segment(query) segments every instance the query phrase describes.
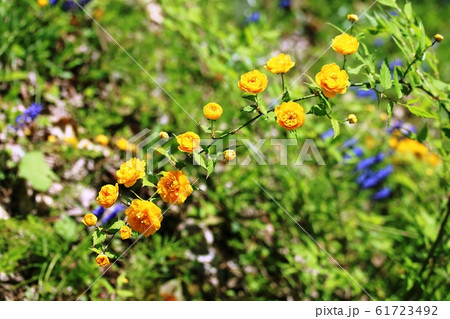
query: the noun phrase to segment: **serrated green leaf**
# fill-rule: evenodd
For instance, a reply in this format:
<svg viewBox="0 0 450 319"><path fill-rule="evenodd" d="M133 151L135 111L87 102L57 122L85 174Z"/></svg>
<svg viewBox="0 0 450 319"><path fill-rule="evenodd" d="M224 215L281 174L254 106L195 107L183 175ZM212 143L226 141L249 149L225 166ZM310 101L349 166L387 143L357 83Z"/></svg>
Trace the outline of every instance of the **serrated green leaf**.
<svg viewBox="0 0 450 319"><path fill-rule="evenodd" d="M428 112L428 111L422 109L422 108L415 106L407 106L408 110L413 114L419 117L426 118L437 118L437 116Z"/></svg>
<svg viewBox="0 0 450 319"><path fill-rule="evenodd" d="M199 125L203 132L208 134L211 133L211 130L209 126L205 125L200 123Z"/></svg>
<svg viewBox="0 0 450 319"><path fill-rule="evenodd" d="M207 178L214 172L215 164L216 162L214 160L210 159L208 160L207 169L207 174L206 178Z"/></svg>
<svg viewBox="0 0 450 319"><path fill-rule="evenodd" d="M395 8L399 8L398 7L396 3L396 0L378 0L378 3L383 5Z"/></svg>
<svg viewBox="0 0 450 319"><path fill-rule="evenodd" d="M108 228L108 230L109 232L114 233L120 230L121 227L125 225L125 222L123 220L119 220L115 222Z"/></svg>
<svg viewBox="0 0 450 319"><path fill-rule="evenodd" d="M380 85L384 88L382 89L387 90L392 87L392 83L390 70L388 66L384 60L380 72Z"/></svg>
<svg viewBox="0 0 450 319"><path fill-rule="evenodd" d="M346 72L350 74L355 74L355 75L360 73L361 67L362 69L365 65L366 64L362 64L358 66L353 68L352 67L346 66Z"/></svg>
<svg viewBox="0 0 450 319"><path fill-rule="evenodd" d="M101 250L98 249L94 247L90 247L89 249L98 254L101 254L102 253Z"/></svg>
<svg viewBox="0 0 450 319"><path fill-rule="evenodd" d="M248 113L252 112L256 110L256 106L254 105L248 105L244 107L241 111L244 112L248 112Z"/></svg>
<svg viewBox="0 0 450 319"><path fill-rule="evenodd" d="M337 120L334 118L331 119L331 123L334 133L334 137L335 139L338 135L339 137L340 131L340 126L338 120Z"/></svg>
<svg viewBox="0 0 450 319"><path fill-rule="evenodd" d="M394 70L394 87L397 98L397 100L401 98L403 96L402 87L400 83L399 84L399 79L397 69L396 67Z"/></svg>
<svg viewBox="0 0 450 319"><path fill-rule="evenodd" d="M197 164L206 169L206 165L205 158L204 154L200 154L199 152L194 152L193 154L193 158L196 164Z"/></svg>
<svg viewBox="0 0 450 319"><path fill-rule="evenodd" d="M410 2L407 2L404 7L404 11L406 16L408 19L408 20L413 21L413 12L412 7Z"/></svg>
<svg viewBox="0 0 450 319"><path fill-rule="evenodd" d="M96 229L93 233L92 235L93 245L94 246L101 244L106 240L107 236L106 234L99 229Z"/></svg>
<svg viewBox="0 0 450 319"><path fill-rule="evenodd" d="M388 116L388 120L387 124L388 128L390 127L391 119L392 119L393 109L395 105L392 101L389 101L387 110Z"/></svg>
<svg viewBox="0 0 450 319"><path fill-rule="evenodd" d="M110 251L106 251L105 254L109 259L118 259L120 255L113 253Z"/></svg>

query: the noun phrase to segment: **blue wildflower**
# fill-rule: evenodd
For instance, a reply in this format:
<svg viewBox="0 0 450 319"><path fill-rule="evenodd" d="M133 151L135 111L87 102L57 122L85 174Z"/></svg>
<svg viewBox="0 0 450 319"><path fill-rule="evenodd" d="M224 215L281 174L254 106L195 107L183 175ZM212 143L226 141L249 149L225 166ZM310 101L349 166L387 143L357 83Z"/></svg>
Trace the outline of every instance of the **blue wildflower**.
<svg viewBox="0 0 450 319"><path fill-rule="evenodd" d="M29 124L33 122L38 115L42 112L43 108L41 104L39 103L32 103L23 113L17 117L15 121L18 126L21 127L25 125L25 124Z"/></svg>
<svg viewBox="0 0 450 319"><path fill-rule="evenodd" d="M260 19L260 14L259 12L255 12L246 17L245 22L245 24L255 23L259 21Z"/></svg>
<svg viewBox="0 0 450 319"><path fill-rule="evenodd" d="M49 4L53 6L57 4L58 0L50 0L49 3Z"/></svg>
<svg viewBox="0 0 450 319"><path fill-rule="evenodd" d="M361 171L365 170L376 164L380 162L385 158L384 153L380 153L372 157L366 158L360 161L357 165L356 170Z"/></svg>
<svg viewBox="0 0 450 319"><path fill-rule="evenodd" d="M365 183L369 178L373 176L374 172L370 170L365 170L361 175L357 177L356 181L358 185L361 185Z"/></svg>
<svg viewBox="0 0 450 319"><path fill-rule="evenodd" d="M321 139L324 140L326 139L334 136L334 130L332 129L330 129L321 134Z"/></svg>
<svg viewBox="0 0 450 319"><path fill-rule="evenodd" d="M112 220L117 217L117 215L125 209L125 205L118 203L113 208L111 213L107 215L102 219L102 223L106 224L110 222Z"/></svg>
<svg viewBox="0 0 450 319"><path fill-rule="evenodd" d="M79 0L76 2L72 0L66 0L62 5L62 10L67 11L72 11L76 10L80 8L80 6L83 7L88 4L92 0Z"/></svg>
<svg viewBox="0 0 450 319"><path fill-rule="evenodd" d="M383 188L374 194L373 195L371 198L371 199L376 201L378 200L382 200L388 198L391 194L391 189L389 187L385 187Z"/></svg>
<svg viewBox="0 0 450 319"><path fill-rule="evenodd" d="M393 10L389 12L390 15L395 16L399 16L398 12L395 10Z"/></svg>
<svg viewBox="0 0 450 319"><path fill-rule="evenodd" d="M92 213L99 219L101 219L105 211L105 208L102 206L98 206L98 207L94 209Z"/></svg>
<svg viewBox="0 0 450 319"><path fill-rule="evenodd" d="M353 152L355 156L360 157L363 155L363 151L360 147L356 147L352 149Z"/></svg>
<svg viewBox="0 0 450 319"><path fill-rule="evenodd" d="M367 90L363 89L359 89L356 93L358 97L365 98L369 98L373 100L377 100L378 98L376 91L372 89Z"/></svg>
<svg viewBox="0 0 450 319"><path fill-rule="evenodd" d="M291 7L291 0L280 0L279 3L279 7L283 9L289 10Z"/></svg>
<svg viewBox="0 0 450 319"><path fill-rule="evenodd" d="M351 138L347 140L342 144L343 148L350 148L354 146L358 141L356 138Z"/></svg>
<svg viewBox="0 0 450 319"><path fill-rule="evenodd" d="M393 165L389 165L385 167L376 172L375 172L362 183L361 188L364 189L370 188L376 186L387 178L393 171Z"/></svg>
<svg viewBox="0 0 450 319"><path fill-rule="evenodd" d="M377 46L382 46L384 42L385 41L381 38L376 38L374 42L374 45Z"/></svg>

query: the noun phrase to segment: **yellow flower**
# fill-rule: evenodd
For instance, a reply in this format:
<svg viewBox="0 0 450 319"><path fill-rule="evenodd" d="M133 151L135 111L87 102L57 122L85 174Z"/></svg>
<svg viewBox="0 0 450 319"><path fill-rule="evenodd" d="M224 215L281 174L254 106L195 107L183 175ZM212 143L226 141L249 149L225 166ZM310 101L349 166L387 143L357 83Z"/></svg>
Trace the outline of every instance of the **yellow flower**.
<svg viewBox="0 0 450 319"><path fill-rule="evenodd" d="M109 184L102 187L96 199L98 204L104 207L104 208L108 208L112 206L116 201L118 197L119 193L119 188L117 182L115 185Z"/></svg>
<svg viewBox="0 0 450 319"><path fill-rule="evenodd" d="M116 145L120 150L124 151L131 150L133 153L136 149L136 145L133 144L128 142L125 138L120 138L120 139L116 141Z"/></svg>
<svg viewBox="0 0 450 319"><path fill-rule="evenodd" d="M142 159L142 161L136 158L132 158L126 162L121 165L119 170L116 172L118 184L123 184L127 187L130 187L134 185L138 179L144 177L145 173L145 169L146 163Z"/></svg>
<svg viewBox="0 0 450 319"><path fill-rule="evenodd" d="M243 91L248 93L252 93L255 94L260 93L265 90L266 87L268 82L267 76L257 70L254 70L249 72L242 75L241 74L240 80L238 83L239 88Z"/></svg>
<svg viewBox="0 0 450 319"><path fill-rule="evenodd" d="M337 36L332 40L332 49L344 55L350 55L354 53L358 50L359 44L359 43L356 37L351 36L345 33L342 34Z"/></svg>
<svg viewBox="0 0 450 319"><path fill-rule="evenodd" d="M167 140L165 141L169 140L169 134L167 132L163 131L162 130L159 134L159 138L162 139Z"/></svg>
<svg viewBox="0 0 450 319"><path fill-rule="evenodd" d="M322 88L323 93L326 97L331 98L338 94L344 94L346 91L349 83L349 79L347 74L345 70L340 70L340 68L337 64L333 63L331 64L327 64L322 67L320 72L316 74L315 78L315 82Z"/></svg>
<svg viewBox="0 0 450 319"><path fill-rule="evenodd" d="M440 43L442 40L443 42L444 37L440 34L435 34L434 37L435 41L436 41Z"/></svg>
<svg viewBox="0 0 450 319"><path fill-rule="evenodd" d="M221 106L219 104L215 103L208 103L208 104L204 106L203 111L204 114L207 119L212 120L216 120L220 118L223 112L223 110Z"/></svg>
<svg viewBox="0 0 450 319"><path fill-rule="evenodd" d="M47 138L47 141L51 143L53 143L57 142L57 137L53 135L49 135Z"/></svg>
<svg viewBox="0 0 450 319"><path fill-rule="evenodd" d="M291 61L290 56L282 53L280 53L277 57L273 57L268 61L264 67L267 70L275 74L283 73L287 73L295 64L295 62Z"/></svg>
<svg viewBox="0 0 450 319"><path fill-rule="evenodd" d="M95 142L104 146L107 146L109 142L109 140L107 136L103 134L102 134L95 136Z"/></svg>
<svg viewBox="0 0 450 319"><path fill-rule="evenodd" d="M359 19L357 15L355 14L348 14L347 16L347 20L351 22L357 22Z"/></svg>
<svg viewBox="0 0 450 319"><path fill-rule="evenodd" d="M177 171L173 171L163 172L163 177L159 181L157 185L157 193L161 196L162 200L171 204L177 205L185 202L186 198L192 194L193 190L187 177L185 173L179 170Z"/></svg>
<svg viewBox="0 0 450 319"><path fill-rule="evenodd" d="M440 157L435 154L430 154L427 159L427 160L432 166L436 166L440 164L441 162L441 161Z"/></svg>
<svg viewBox="0 0 450 319"><path fill-rule="evenodd" d="M74 136L70 137L65 137L63 138L64 142L73 147L77 147L78 143L78 138Z"/></svg>
<svg viewBox="0 0 450 319"><path fill-rule="evenodd" d="M354 114L349 114L348 116L348 120L350 124L356 124L357 122L357 116Z"/></svg>
<svg viewBox="0 0 450 319"><path fill-rule="evenodd" d="M230 161L234 160L236 157L236 152L233 150L225 150L224 152L224 156L225 160Z"/></svg>
<svg viewBox="0 0 450 319"><path fill-rule="evenodd" d="M130 225L131 229L140 233L147 237L155 233L161 226L162 217L161 213L161 209L153 203L144 200L134 199L129 208L125 212L127 219L128 224Z"/></svg>
<svg viewBox="0 0 450 319"><path fill-rule="evenodd" d="M179 145L178 148L181 152L191 153L195 150L200 146L200 138L196 133L192 132L187 132L178 136L177 137L177 141Z"/></svg>
<svg viewBox="0 0 450 319"><path fill-rule="evenodd" d="M304 124L305 120L305 115L304 110L302 106L295 102L289 101L291 102L285 102L275 108L275 116L276 114L278 124L282 127L288 130L292 130L296 129Z"/></svg>
<svg viewBox="0 0 450 319"><path fill-rule="evenodd" d="M120 235L123 241L124 240L125 240L131 237L131 228L127 226L125 226L125 225L121 227L119 231Z"/></svg>
<svg viewBox="0 0 450 319"><path fill-rule="evenodd" d="M100 267L104 267L110 264L109 258L105 255L103 254L99 254L96 258L96 262Z"/></svg>
<svg viewBox="0 0 450 319"><path fill-rule="evenodd" d="M48 5L49 1L50 0L37 0L37 2L40 7L44 7L44 6Z"/></svg>
<svg viewBox="0 0 450 319"><path fill-rule="evenodd" d="M97 218L94 214L90 213L89 213L85 215L83 219L83 223L87 226L94 226L97 222Z"/></svg>

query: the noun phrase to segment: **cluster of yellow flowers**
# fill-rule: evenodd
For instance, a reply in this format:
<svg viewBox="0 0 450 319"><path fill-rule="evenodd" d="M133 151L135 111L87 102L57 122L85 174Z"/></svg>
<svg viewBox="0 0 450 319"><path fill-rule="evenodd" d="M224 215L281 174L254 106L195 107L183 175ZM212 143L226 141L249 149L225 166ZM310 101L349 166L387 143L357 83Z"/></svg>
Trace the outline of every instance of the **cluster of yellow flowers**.
<svg viewBox="0 0 450 319"><path fill-rule="evenodd" d="M160 229L163 217L161 213L161 209L151 201L139 199L134 199L129 207L125 211L127 225L122 226L118 232L123 240L130 238L132 230L137 232L147 237L153 234ZM97 203L105 208L109 208L116 202L120 195L119 188L119 184L123 184L127 188L132 187L140 179L144 178L146 162L133 157L132 159L122 164L116 173L117 181L116 185L109 184L102 187L97 196ZM179 170L163 172L161 178L157 184L157 188L156 193L159 194L162 200L173 205L178 205L184 203L188 196L192 194L193 189L185 173ZM94 214L90 213L83 217L83 223L87 226L95 226L97 222L97 218ZM109 264L109 258L104 254L100 254L95 261L101 266L105 266ZM184 149L188 148L193 150L192 141L190 146L187 146L188 142L184 141ZM187 136L185 140L190 140Z"/></svg>
<svg viewBox="0 0 450 319"><path fill-rule="evenodd" d="M423 161L427 162L433 166L438 166L441 162L440 157L433 153L423 144L416 140L408 138L402 137L401 134L394 132L393 136L389 139L388 143L391 148L395 149L397 153L402 155L411 154L416 158Z"/></svg>

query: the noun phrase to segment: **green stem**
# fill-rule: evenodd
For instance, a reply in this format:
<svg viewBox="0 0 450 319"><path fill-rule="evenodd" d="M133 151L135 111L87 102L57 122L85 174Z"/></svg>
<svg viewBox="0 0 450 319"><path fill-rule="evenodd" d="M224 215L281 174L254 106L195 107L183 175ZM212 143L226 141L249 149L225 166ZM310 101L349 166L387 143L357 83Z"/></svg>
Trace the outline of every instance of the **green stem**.
<svg viewBox="0 0 450 319"><path fill-rule="evenodd" d="M412 66L413 65L420 59L422 58L424 53L436 43L436 40L434 40L431 45L427 47L423 50L419 53L421 54L416 54L414 59L408 66L402 78L402 82L406 77L406 76L410 70Z"/></svg>
<svg viewBox="0 0 450 319"><path fill-rule="evenodd" d="M318 93L313 93L315 94L311 94L297 99L292 100L295 102L302 101L300 100L305 100L310 98L317 97L318 95Z"/></svg>
<svg viewBox="0 0 450 319"><path fill-rule="evenodd" d="M211 136L214 140L215 138L215 122L214 120L210 120L211 132Z"/></svg>
<svg viewBox="0 0 450 319"><path fill-rule="evenodd" d="M346 55L344 55L343 65L342 69L345 70L346 59Z"/></svg>
<svg viewBox="0 0 450 319"><path fill-rule="evenodd" d="M285 87L284 78L284 74L282 73L280 73L281 77L282 85L282 90L284 96L285 93Z"/></svg>

